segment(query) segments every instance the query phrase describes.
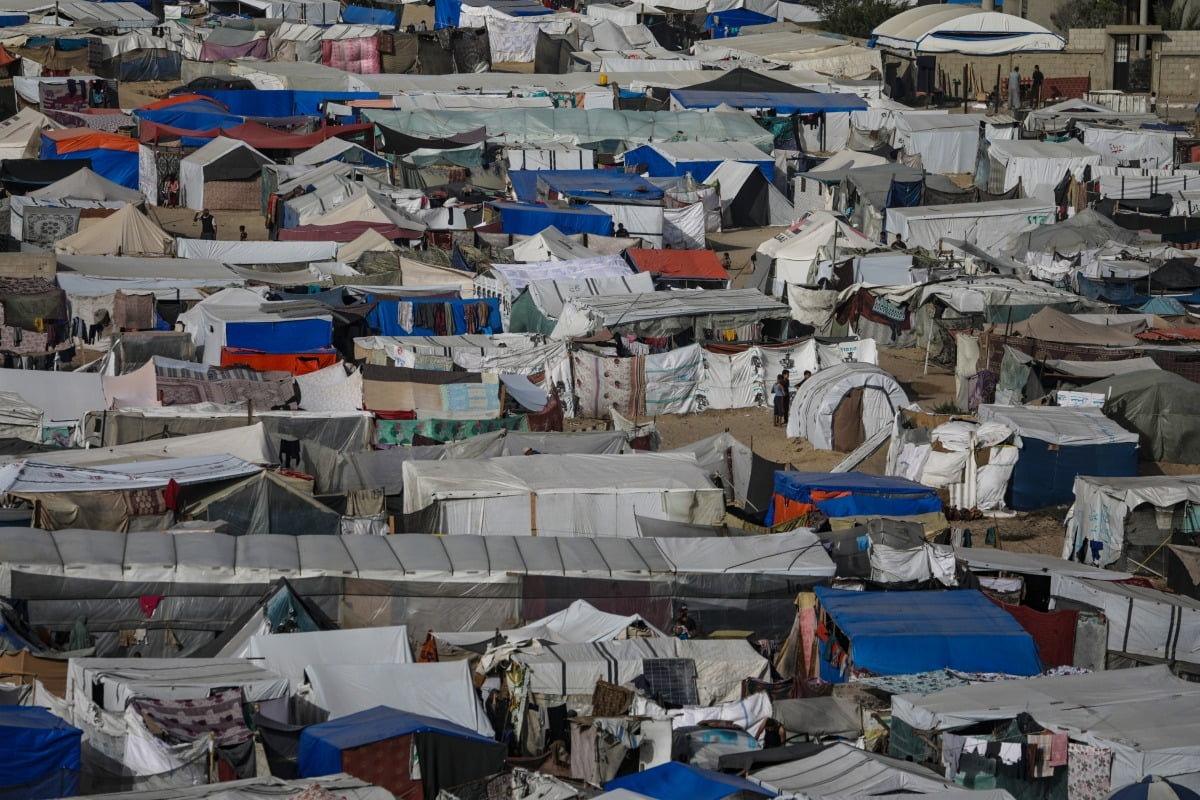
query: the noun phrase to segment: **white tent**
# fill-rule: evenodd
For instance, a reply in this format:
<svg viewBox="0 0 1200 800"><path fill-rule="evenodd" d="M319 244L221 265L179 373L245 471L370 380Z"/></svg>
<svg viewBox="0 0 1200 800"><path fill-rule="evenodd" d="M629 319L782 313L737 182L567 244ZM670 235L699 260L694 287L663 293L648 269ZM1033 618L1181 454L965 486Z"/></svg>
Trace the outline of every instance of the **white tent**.
<svg viewBox="0 0 1200 800"><path fill-rule="evenodd" d="M633 270L621 256L607 255L580 259L556 260L518 264L493 263L490 270L511 298L515 299L528 284L534 281L545 281L563 279L571 280L622 277L633 274Z"/></svg>
<svg viewBox="0 0 1200 800"><path fill-rule="evenodd" d="M908 403L908 397L898 381L887 372L870 363L847 362L817 371L797 387L792 401L787 428L788 437L804 437L817 449L851 451L882 429L891 426L896 410Z"/></svg>
<svg viewBox="0 0 1200 800"><path fill-rule="evenodd" d="M267 309L287 305L283 303L266 303L260 294L245 288L226 288L210 296L179 316L178 322L182 329L190 334L197 348L203 348L203 363L211 365L221 365L221 351L225 347L227 323L260 323L287 322L301 320L324 320L332 324L332 315L316 310L292 310L284 317Z"/></svg>
<svg viewBox="0 0 1200 800"><path fill-rule="evenodd" d="M337 261L347 264L352 264L362 255L367 252L397 252L400 248L373 228L369 228L350 242L341 245L336 254Z"/></svg>
<svg viewBox="0 0 1200 800"><path fill-rule="evenodd" d="M42 463L65 466L92 467L139 462L152 462L186 457L228 455L252 464L273 464L276 459L265 434L263 423L257 422L248 426L191 435L165 438L108 447L73 448L37 454L37 460Z"/></svg>
<svg viewBox="0 0 1200 800"><path fill-rule="evenodd" d="M460 461L406 461L402 466L405 514L430 513L429 530L450 534L583 536L637 536L636 516L699 524L715 524L724 517L723 494L689 456L669 454L622 455L536 455Z"/></svg>
<svg viewBox="0 0 1200 800"><path fill-rule="evenodd" d="M1023 123L1024 128L1030 131L1055 132L1064 130L1076 119L1092 122L1107 122L1126 125L1136 125L1161 122L1157 115L1149 112L1138 112L1118 111L1103 105L1088 102L1082 99L1068 99L1061 102L1030 111Z"/></svg>
<svg viewBox="0 0 1200 800"><path fill-rule="evenodd" d="M975 800L1012 800L1005 790L967 791L923 766L863 750L845 742L837 742L807 757L759 769L751 774L751 779L779 791L812 798L870 797L895 793L906 797L936 795L945 800L942 796L957 790Z"/></svg>
<svg viewBox="0 0 1200 800"><path fill-rule="evenodd" d="M868 239L850 225L844 218L825 211L818 211L811 214L789 230L766 241L758 247L757 254L774 262L775 282L781 283L805 284L815 282L817 268L823 262L830 262L837 256L845 256L852 252L865 252L878 249L880 245Z"/></svg>
<svg viewBox="0 0 1200 800"><path fill-rule="evenodd" d="M1012 199L972 203L887 209L885 229L889 236L898 234L909 247L920 247L937 252L944 240L964 241L987 251L998 251L1014 235L1055 221L1055 203L1034 199Z"/></svg>
<svg viewBox="0 0 1200 800"><path fill-rule="evenodd" d="M216 260L225 264L240 265L303 263L334 260L339 244L331 241L310 242L306 241L245 241L188 239L179 239L178 257Z"/></svg>
<svg viewBox="0 0 1200 800"><path fill-rule="evenodd" d="M370 664L323 664L310 666L307 671L312 691L311 700L330 713L331 720L381 705L449 721L491 737L494 732L478 698L468 661L438 663Z"/></svg>
<svg viewBox="0 0 1200 800"><path fill-rule="evenodd" d="M1133 657L1144 662L1189 664L1193 673L1200 668L1200 600L1183 595L1171 594L1145 587L1108 580L1097 580L1082 578L1065 578L1057 582L1054 596L1056 605L1060 599L1101 610L1107 618L1107 648L1109 652Z"/></svg>
<svg viewBox="0 0 1200 800"><path fill-rule="evenodd" d="M992 170L1000 168L1003 172L1003 184L997 187L1005 193L1020 183L1026 197L1037 199L1053 205L1055 188L1067 173L1081 180L1087 167L1099 165L1102 160L1101 154L1077 141L1071 140L1063 142L1044 142L1025 140L1002 140L991 142L988 151Z"/></svg>
<svg viewBox="0 0 1200 800"><path fill-rule="evenodd" d="M32 107L25 107L12 116L0 122L0 160L32 158L37 157L41 131L57 129L62 127Z"/></svg>
<svg viewBox="0 0 1200 800"><path fill-rule="evenodd" d="M763 319L783 319L789 315L787 307L756 289L699 289L649 293L637 295L620 294L609 296L579 296L567 302L550 338L563 340L590 337L605 328L616 329L621 325L636 330L638 324L654 321L679 320L676 328L693 327L687 320L706 319L711 327L717 327L722 317L728 320L741 320L727 326L732 327Z"/></svg>
<svg viewBox="0 0 1200 800"><path fill-rule="evenodd" d="M505 249L515 263L541 263L559 261L569 261L596 258L601 255L572 240L554 227L550 226L538 233L510 246Z"/></svg>
<svg viewBox="0 0 1200 800"><path fill-rule="evenodd" d="M1101 155L1101 163L1106 166L1135 165L1142 168L1157 169L1171 169L1175 162L1175 140L1183 134L1169 130L1153 130L1123 125L1108 125L1078 122L1076 126L1083 134L1083 145Z"/></svg>
<svg viewBox="0 0 1200 800"><path fill-rule="evenodd" d="M9 391L0 391L0 438L14 438L32 442L42 442L42 410L22 398L18 393Z"/></svg>
<svg viewBox="0 0 1200 800"><path fill-rule="evenodd" d="M67 700L77 714L84 715L95 697L102 697L101 708L121 714L129 700L136 698L171 699L206 698L213 689L237 687L243 690L246 703L257 703L286 697L289 685L283 677L243 659L143 658L71 658L67 678Z"/></svg>
<svg viewBox="0 0 1200 800"><path fill-rule="evenodd" d="M221 136L217 136L199 149L181 159L179 167L180 201L187 207L198 211L207 207L252 210L243 207L244 203L223 203L213 198L206 201L205 185L210 181L241 181L261 177L262 165L273 163L270 159L245 142ZM255 208L262 201L254 194Z"/></svg>
<svg viewBox="0 0 1200 800"><path fill-rule="evenodd" d="M738 161L725 160L703 180L706 185L719 187L719 192L723 225L730 227L757 226L781 226L791 224L795 219L793 206L787 199L765 176L755 164Z"/></svg>
<svg viewBox="0 0 1200 800"><path fill-rule="evenodd" d="M612 641L626 638L629 626L644 625L652 636L663 637L664 633L651 625L639 614L627 615L605 613L584 600L576 600L566 608L516 629L502 630L498 632L507 642L512 643L535 640L556 643L583 643ZM475 647L493 640L497 631L486 631L434 633L438 641L459 647Z"/></svg>
<svg viewBox="0 0 1200 800"><path fill-rule="evenodd" d="M690 659L695 663L699 706L741 700L741 683L746 678L765 678L769 673L769 662L745 640L683 640L672 637L643 638L603 643L568 644L551 645L519 651L514 657L530 669L530 691L554 697L573 697L590 699L598 679L618 684L628 683L643 674L645 659Z"/></svg>
<svg viewBox="0 0 1200 800"><path fill-rule="evenodd" d="M127 188L108 179L85 167L41 189L28 193L28 197L44 200L66 200L119 201L126 203L140 203L145 199L140 192Z"/></svg>
<svg viewBox="0 0 1200 800"><path fill-rule="evenodd" d="M305 671L314 666L351 663L360 665L413 663L413 659L406 626L383 627L286 633L264 633L253 635L235 655L247 659L287 678L293 691L299 690L304 681Z"/></svg>
<svg viewBox="0 0 1200 800"><path fill-rule="evenodd" d="M892 146L902 150L906 156L920 156L922 166L927 172L939 174L960 173L971 173L975 172L981 127L982 115L917 113L913 114L898 113L893 115L894 126Z"/></svg>
<svg viewBox="0 0 1200 800"><path fill-rule="evenodd" d="M1034 22L1015 15L983 10L976 6L955 6L956 14L949 11L914 14L915 9L899 14L877 27L873 32L876 46L890 47L924 54L945 53L958 53L991 56L1017 52L1056 52L1065 48L1066 40Z"/></svg>
<svg viewBox="0 0 1200 800"><path fill-rule="evenodd" d="M1149 667L1103 671L1089 674L1047 677L960 686L925 695L897 695L892 698L893 717L921 731L945 731L982 722L1010 720L1025 712L1050 732L1068 734L1071 739L1113 751L1111 786L1125 786L1151 774L1166 777L1200 774L1200 717L1194 712L1200 702L1200 684L1176 678L1166 664Z"/></svg>
<svg viewBox="0 0 1200 800"><path fill-rule="evenodd" d="M116 256L127 255L171 255L175 239L131 204L126 204L106 220L104 225L90 227L59 241L55 245L55 252L76 255Z"/></svg>
<svg viewBox="0 0 1200 800"><path fill-rule="evenodd" d="M1075 500L1067 514L1063 558L1071 558L1081 549L1084 540L1099 543L1097 566L1105 567L1120 562L1125 554L1125 525L1128 515L1137 507L1147 505L1166 510L1182 503L1200 503L1200 475L1129 477L1110 477L1076 476L1073 489Z"/></svg>
<svg viewBox="0 0 1200 800"><path fill-rule="evenodd" d="M66 372L14 369L0 369L0 391L19 394L25 400L44 411L44 425L75 424L89 411L101 411L107 407L102 388L101 376L96 373Z"/></svg>

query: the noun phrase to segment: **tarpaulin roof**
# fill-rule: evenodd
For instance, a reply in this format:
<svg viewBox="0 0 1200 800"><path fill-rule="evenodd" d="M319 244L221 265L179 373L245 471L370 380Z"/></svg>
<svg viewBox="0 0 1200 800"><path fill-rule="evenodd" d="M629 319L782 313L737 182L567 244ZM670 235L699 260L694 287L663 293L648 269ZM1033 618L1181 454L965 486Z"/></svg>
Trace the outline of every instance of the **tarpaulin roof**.
<svg viewBox="0 0 1200 800"><path fill-rule="evenodd" d="M915 798L941 794L954 788L955 784L921 765L862 750L846 742L837 742L813 754L755 771L750 778L780 790L808 797L835 798L874 797L893 791L898 796ZM1011 795L1004 791L964 790L963 794L975 800L1011 800Z"/></svg>
<svg viewBox="0 0 1200 800"><path fill-rule="evenodd" d="M774 494L791 500L813 504L830 516L886 515L891 516L906 516L941 511L941 502L938 498L936 490L899 477L879 476L856 472L836 473L803 472L779 470L774 474Z"/></svg>
<svg viewBox="0 0 1200 800"><path fill-rule="evenodd" d="M978 408L978 418L981 422L997 420L1013 429L1018 435L1056 445L1096 445L1137 443L1138 435L1125 430L1116 422L1107 418L1099 408L1046 406L1004 406L983 404Z"/></svg>
<svg viewBox="0 0 1200 800"><path fill-rule="evenodd" d="M59 155L94 150L113 150L138 153L137 141L129 137L113 133L88 129L71 128L68 129L42 131L43 152L48 148L53 153Z"/></svg>
<svg viewBox="0 0 1200 800"><path fill-rule="evenodd" d="M707 279L728 281L730 277L728 272L722 265L715 252L711 250L660 250L637 248L631 248L626 251L635 268L642 272L656 273L669 278Z"/></svg>
<svg viewBox="0 0 1200 800"><path fill-rule="evenodd" d="M190 130L144 120L139 126L140 141L145 142L156 142L163 139L204 140L221 136L242 141L260 150L276 149L297 150L306 150L329 138L364 134L372 130L372 124L336 126L325 126L315 132L307 134L293 134L277 130L254 121L204 130Z"/></svg>
<svg viewBox="0 0 1200 800"><path fill-rule="evenodd" d="M105 224L84 229L55 243L55 251L70 254L97 256L145 255L165 255L170 253L175 239L142 213L132 204L127 204L105 220Z"/></svg>
<svg viewBox="0 0 1200 800"><path fill-rule="evenodd" d="M1008 328L1012 334L1050 342L1120 347L1136 346L1140 343L1136 336L1118 328L1081 321L1050 307L1044 307L1025 321L1012 323Z"/></svg>
<svg viewBox="0 0 1200 800"><path fill-rule="evenodd" d="M0 785L13 790L23 785L31 789L40 781L64 771L78 771L81 767L81 743L82 731L42 707L0 706L0 748L5 756L0 761ZM78 776L66 777L47 788L58 789L51 794L38 796L56 796L64 791L70 795L77 787Z"/></svg>
<svg viewBox="0 0 1200 800"><path fill-rule="evenodd" d="M821 605L851 642L849 652L853 666L883 675L910 674L949 668L967 671L998 672L1017 675L1035 675L1042 671L1032 636L1014 618L977 590L941 591L912 591L899 595L888 592L856 592L817 586L814 590Z"/></svg>
<svg viewBox="0 0 1200 800"><path fill-rule="evenodd" d="M132 489L164 487L172 480L182 485L229 479L261 472L262 468L229 455L215 455L165 459L148 462L109 465L104 467L82 467L45 463L32 459L0 467L0 492L19 494L32 494L53 492L102 491L120 491Z"/></svg>
<svg viewBox="0 0 1200 800"><path fill-rule="evenodd" d="M516 170L509 173L517 198L523 201L536 201L543 186L548 190L563 196L591 200L610 200L657 201L663 198L665 192L644 178L613 169L595 169L591 170Z"/></svg>
<svg viewBox="0 0 1200 800"><path fill-rule="evenodd" d="M1088 385L1085 391L1104 395L1104 414L1123 427L1138 434L1143 459L1186 464L1200 464L1200 385L1177 374L1160 370L1145 370L1117 376Z"/></svg>
<svg viewBox="0 0 1200 800"><path fill-rule="evenodd" d="M633 326L639 323L676 318L719 317L726 315L756 315L759 319L789 317L790 311L787 306L755 289L715 289L711 290L683 290L645 294L580 297L567 303L552 337L562 339L590 336L606 326Z"/></svg>
<svg viewBox="0 0 1200 800"><path fill-rule="evenodd" d="M494 202L490 206L500 211L504 233L534 235L548 227L554 227L567 234L590 233L607 236L613 233L613 223L611 215L589 206L550 206L536 203Z"/></svg>
<svg viewBox="0 0 1200 800"><path fill-rule="evenodd" d="M674 800L685 796L691 800L716 800L745 793L770 797L777 796L777 792L741 777L708 770L679 762L672 761L661 765L609 781L605 786L606 790L625 789L656 800Z"/></svg>
<svg viewBox="0 0 1200 800"><path fill-rule="evenodd" d="M471 729L442 719L398 710L384 705L369 709L305 728L301 735L299 755L302 774L309 776L335 773L342 771L342 751L389 739L416 733L430 732L482 742L495 741Z"/></svg>
<svg viewBox="0 0 1200 800"><path fill-rule="evenodd" d="M124 201L128 203L138 203L143 201L144 197L141 192L122 186L96 173L89 168L82 168L41 189L28 193L29 197L54 200L71 199L83 199L97 201Z"/></svg>
<svg viewBox="0 0 1200 800"><path fill-rule="evenodd" d="M1113 751L1112 785L1121 786L1151 774L1167 776L1200 772L1200 718L1194 711L1200 700L1200 685L1174 676L1169 665L1095 672L1090 674L1045 677L1024 681L1005 681L959 686L924 695L906 694L892 697L893 716L924 732L950 730L979 722L1006 721L1025 713L1052 732L1070 734L1072 739Z"/></svg>
<svg viewBox="0 0 1200 800"><path fill-rule="evenodd" d="M730 91L679 89L670 91L672 98L685 108L715 108L723 105L738 108L771 108L783 113L847 112L868 109L868 103L857 95L849 94L812 92L791 87L788 91L759 92L755 91Z"/></svg>

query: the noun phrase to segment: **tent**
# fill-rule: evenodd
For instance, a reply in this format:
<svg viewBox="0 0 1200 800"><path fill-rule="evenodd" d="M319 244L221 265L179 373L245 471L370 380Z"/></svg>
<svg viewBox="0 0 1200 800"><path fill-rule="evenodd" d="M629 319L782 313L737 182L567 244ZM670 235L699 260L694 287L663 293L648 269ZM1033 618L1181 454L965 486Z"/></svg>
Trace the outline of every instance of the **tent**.
<svg viewBox="0 0 1200 800"><path fill-rule="evenodd" d="M1075 476L1085 474L1115 477L1136 475L1138 470L1138 435L1126 430L1095 408L1036 406L1002 406L984 404L977 409L979 422L997 421L1005 424L1017 434L1020 452L1009 489L1008 506L1018 510L1029 510L1071 503Z"/></svg>
<svg viewBox="0 0 1200 800"><path fill-rule="evenodd" d="M731 280L728 272L713 250L668 250L631 248L626 251L627 258L639 272L655 275L657 285L678 288L729 288Z"/></svg>
<svg viewBox="0 0 1200 800"><path fill-rule="evenodd" d="M505 248L512 261L530 263L573 260L595 258L601 255L574 241L552 225L536 234Z"/></svg>
<svg viewBox="0 0 1200 800"><path fill-rule="evenodd" d="M180 200L186 207L196 210L206 209L256 211L261 209L261 189L262 165L274 163L249 144L222 136L218 136L182 159L179 164L179 180L182 191Z"/></svg>
<svg viewBox="0 0 1200 800"><path fill-rule="evenodd" d="M442 789L464 784L503 771L506 746L472 730L436 717L404 712L383 704L355 714L305 728L301 734L297 761L299 776L307 778L338 773L354 775L390 791L398 798L434 800Z"/></svg>
<svg viewBox="0 0 1200 800"><path fill-rule="evenodd" d="M628 166L645 164L647 175L654 177L666 177L690 175L697 180L712 173L724 160L750 164L759 168L769 180L774 180L775 163L772 157L752 145L742 142L688 142L649 143L624 153L624 162Z"/></svg>
<svg viewBox="0 0 1200 800"><path fill-rule="evenodd" d="M1038 311L1025 320L1004 326L1010 334L1048 342L1115 347L1128 347L1137 346L1142 343L1136 336L1117 326L1092 323L1048 306Z"/></svg>
<svg viewBox="0 0 1200 800"><path fill-rule="evenodd" d="M25 107L12 116L0 122L0 161L15 159L23 159L36 156L40 147L41 131L55 129L62 127L32 107Z"/></svg>
<svg viewBox="0 0 1200 800"><path fill-rule="evenodd" d="M896 517L913 516L941 511L942 506L936 490L902 478L870 475L856 472L838 473L823 473L777 470L774 476L773 502L767 522L772 525L782 524L818 509L829 518L863 516L887 516Z"/></svg>
<svg viewBox="0 0 1200 800"><path fill-rule="evenodd" d="M16 369L0 369L0 392L19 395L24 401L43 411L43 425L75 425L89 411L101 411L108 406L103 392L101 376L95 373L65 372Z"/></svg>
<svg viewBox="0 0 1200 800"><path fill-rule="evenodd" d="M338 248L336 256L337 261L347 264L353 264L366 252L392 252L399 251L399 247L375 230L369 228L356 238Z"/></svg>
<svg viewBox="0 0 1200 800"><path fill-rule="evenodd" d="M899 235L909 247L921 247L934 252L940 249L944 240L955 240L967 242L989 252L1002 252L1010 237L1055 221L1055 206L1053 200L1027 199L1012 199L960 204L889 208L886 213L885 230L889 236Z"/></svg>
<svg viewBox="0 0 1200 800"><path fill-rule="evenodd" d="M419 514L428 527L417 528L450 534L588 536L636 536L636 515L699 524L714 524L724 518L723 494L691 458L668 454L640 454L636 455L537 455L458 461L406 461L403 465L405 515Z"/></svg>
<svg viewBox="0 0 1200 800"><path fill-rule="evenodd" d="M722 800L729 797L741 798L758 796L773 797L779 793L744 778L672 761L649 769L614 779L605 784L606 794L602 797L608 797L616 791L622 790L655 800L673 800L684 797L694 800Z"/></svg>
<svg viewBox="0 0 1200 800"><path fill-rule="evenodd" d="M900 112L893 115L894 125L892 145L901 150L906 157L919 157L921 166L928 172L937 174L970 173L975 172L981 129L979 115L918 113L908 114Z"/></svg>
<svg viewBox="0 0 1200 800"><path fill-rule="evenodd" d="M1042 671L1033 637L1010 615L978 590L904 592L902 602L897 602L897 595L886 592L857 592L818 586L815 590L822 618L831 621L830 642L838 630L849 643L844 660L831 664L832 655L826 651L820 658L821 678L831 682L844 682L849 674L863 671L878 675L900 675L951 669L969 672L996 672L1015 675L1037 675Z"/></svg>
<svg viewBox="0 0 1200 800"><path fill-rule="evenodd" d="M638 628L653 636L662 637L666 635L648 623L640 614L624 615L603 612L584 600L575 600L566 608L516 629L445 633L439 632L434 634L438 642L461 648L476 649L494 643L497 635L510 644L534 640L551 643L580 643L612 641L627 638L630 628Z"/></svg>
<svg viewBox="0 0 1200 800"><path fill-rule="evenodd" d="M186 512L191 518L225 522L227 533L234 535L285 533L310 535L317 534L331 535L340 533L341 517L337 512L315 498L300 484L272 471L262 471L201 497L187 506Z"/></svg>
<svg viewBox="0 0 1200 800"><path fill-rule="evenodd" d="M382 703L401 710L443 719L486 736L492 736L493 730L477 694L469 664L465 660L439 663L371 664L325 664L311 665L305 669L312 689L312 702L329 712L331 719L336 719L372 708Z"/></svg>
<svg viewBox="0 0 1200 800"><path fill-rule="evenodd" d="M40 158L50 160L87 159L91 161L90 167L98 174L128 189L138 189L138 140L129 137L88 128L71 128L42 132L39 153Z"/></svg>
<svg viewBox="0 0 1200 800"><path fill-rule="evenodd" d="M793 206L755 164L725 160L704 178L704 183L719 189L723 225L730 227L749 227L790 225L794 220Z"/></svg>
<svg viewBox="0 0 1200 800"><path fill-rule="evenodd" d="M1139 434L1140 456L1147 460L1200 465L1200 385L1177 374L1159 370L1143 370L1113 377L1087 385L1085 391L1104 395L1103 413L1125 429Z"/></svg>
<svg viewBox="0 0 1200 800"><path fill-rule="evenodd" d="M0 793L7 797L34 800L74 796L79 792L79 774L81 767L81 731L44 708L12 706L0 706L0 768Z"/></svg>
<svg viewBox="0 0 1200 800"><path fill-rule="evenodd" d="M105 220L105 224L90 227L58 241L54 246L55 252L72 255L115 256L170 255L174 246L175 239L140 211L132 204L127 204Z"/></svg>
<svg viewBox="0 0 1200 800"><path fill-rule="evenodd" d="M896 799L934 796L941 800L1013 800L1005 790L966 790L921 765L862 750L846 742L836 742L808 756L756 770L751 774L751 779L780 791L810 797L835 798L870 797Z"/></svg>
<svg viewBox="0 0 1200 800"><path fill-rule="evenodd" d="M138 698L166 699L171 698L205 698L213 689L240 688L246 703L267 703L274 700L287 700L288 682L277 674L240 659L158 658L71 658L68 670L68 684L66 698L77 719L91 719L90 706L94 704L103 710L122 714L130 700Z"/></svg>
<svg viewBox="0 0 1200 800"><path fill-rule="evenodd" d="M516 198L523 202L544 202L569 199L584 202L596 201L622 203L626 202L655 203L663 199L664 191L640 176L613 169L595 169L591 170L540 170L536 171L520 170L508 173Z"/></svg>
<svg viewBox="0 0 1200 800"><path fill-rule="evenodd" d="M1080 475L1076 477L1073 488L1074 502L1065 519L1066 532L1062 557L1111 569L1129 569L1147 561L1161 550L1164 543L1174 538L1176 528L1182 528L1187 518L1189 508L1200 502L1200 476L1093 477ZM1130 524L1139 511L1146 512L1141 525Z"/></svg>
<svg viewBox="0 0 1200 800"><path fill-rule="evenodd" d="M1153 112L1118 111L1106 106L1089 102L1079 98L1072 98L1028 112L1023 125L1026 130L1040 132L1060 132L1066 130L1076 118L1088 122L1108 122L1126 125L1160 124L1162 120Z"/></svg>
<svg viewBox="0 0 1200 800"><path fill-rule="evenodd" d="M1120 786L1154 773L1165 777L1200 773L1200 719L1193 711L1200 698L1200 685L1174 676L1167 664L1147 667L1099 671L1089 674L1045 677L1032 681L1003 681L965 685L926 694L905 694L892 697L893 721L924 732L940 732L973 725L1011 720L1024 713L1053 733L1066 733L1074 741L1112 751L1111 785Z"/></svg>
<svg viewBox="0 0 1200 800"><path fill-rule="evenodd" d="M995 56L1019 52L1058 52L1066 46L1065 39L1032 21L1012 14L981 10L975 6L953 6L944 13L911 14L907 12L896 15L872 31L874 45L906 50L920 54L961 53L970 55Z"/></svg>
<svg viewBox="0 0 1200 800"><path fill-rule="evenodd" d="M538 203L504 202L495 202L488 204L500 213L502 231L511 234L534 235L551 226L566 234L580 234L585 233L609 236L613 234L613 219L609 214L589 206L551 206Z"/></svg>
<svg viewBox="0 0 1200 800"><path fill-rule="evenodd" d="M671 91L671 98L678 107L708 109L724 106L742 109L773 109L780 114L812 114L846 112L868 108L866 101L852 93L826 93L813 91L780 81L761 73L742 68L735 68L712 80ZM730 45L736 47L739 41Z"/></svg>
<svg viewBox="0 0 1200 800"><path fill-rule="evenodd" d="M757 250L757 255L773 261L775 278L779 282L801 284L813 283L816 279L816 268L821 262L833 260L837 254L856 251L864 252L876 249L881 246L864 236L842 217L823 211L816 211L803 219L787 231L767 240Z"/></svg>
<svg viewBox="0 0 1200 800"><path fill-rule="evenodd" d="M413 659L408 638L408 629L403 625L370 628L281 633L270 632L253 635L233 655L246 658L288 679L293 692L298 691L304 683L304 670L313 665L350 663L361 664L413 663Z"/></svg>
<svg viewBox="0 0 1200 800"><path fill-rule="evenodd" d="M267 353L283 354L320 351L329 348L332 340L332 317L318 308L294 311L281 316L271 310L286 308L286 303L265 303L261 295L247 289L228 288L211 295L178 317L183 330L191 334L197 348L203 348L203 364L220 365L225 348L238 348Z"/></svg>
<svg viewBox="0 0 1200 800"><path fill-rule="evenodd" d="M1020 184L1026 198L1033 198L1050 203L1055 203L1055 189L1067 173L1077 180L1082 180L1086 169L1100 165L1102 158L1098 153L1077 141L1069 139L1063 142L1020 140L1003 140L991 142L987 151L990 165L989 190L997 193L1006 192Z"/></svg>
<svg viewBox="0 0 1200 800"><path fill-rule="evenodd" d="M135 204L143 202L145 198L140 192L126 187L108 179L85 167L74 172L43 188L30 192L25 196L39 200L67 201L74 200L107 201L118 201Z"/></svg>
<svg viewBox="0 0 1200 800"><path fill-rule="evenodd" d="M568 300L552 335L555 339L584 338L595 335L605 328L617 332L651 336L665 336L689 329L730 329L765 319L785 319L790 315L787 307L756 289L714 289L710 290L679 290L636 295L620 294L609 296L581 296Z"/></svg>
<svg viewBox="0 0 1200 800"><path fill-rule="evenodd" d="M817 371L797 387L791 402L787 431L788 437L805 437L815 448L850 452L881 430L890 427L897 410L908 403L907 393L895 378L877 366L867 363L847 362Z"/></svg>
<svg viewBox="0 0 1200 800"><path fill-rule="evenodd" d="M11 439L18 439L30 442L39 442L43 441L42 430L43 410L26 401L19 393L8 391L0 391L0 438Z"/></svg>

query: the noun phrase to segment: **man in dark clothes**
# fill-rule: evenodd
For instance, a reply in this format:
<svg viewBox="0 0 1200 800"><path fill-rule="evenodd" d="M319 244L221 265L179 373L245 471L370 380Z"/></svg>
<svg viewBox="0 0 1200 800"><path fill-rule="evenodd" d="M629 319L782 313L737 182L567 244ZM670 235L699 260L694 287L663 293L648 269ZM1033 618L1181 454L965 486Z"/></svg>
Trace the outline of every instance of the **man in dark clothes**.
<svg viewBox="0 0 1200 800"><path fill-rule="evenodd" d="M1035 108L1039 107L1040 103L1043 81L1044 83L1044 75L1041 71L1039 65L1035 65L1032 75L1031 94L1031 105Z"/></svg>
<svg viewBox="0 0 1200 800"><path fill-rule="evenodd" d="M671 634L682 639L689 639L695 637L697 630L697 626L695 622L689 615L687 606L683 605L680 609L679 613L672 625Z"/></svg>
<svg viewBox="0 0 1200 800"><path fill-rule="evenodd" d="M216 240L216 223L215 219L209 210L206 208L201 212L194 216L194 222L199 222L201 226L201 239L208 240Z"/></svg>

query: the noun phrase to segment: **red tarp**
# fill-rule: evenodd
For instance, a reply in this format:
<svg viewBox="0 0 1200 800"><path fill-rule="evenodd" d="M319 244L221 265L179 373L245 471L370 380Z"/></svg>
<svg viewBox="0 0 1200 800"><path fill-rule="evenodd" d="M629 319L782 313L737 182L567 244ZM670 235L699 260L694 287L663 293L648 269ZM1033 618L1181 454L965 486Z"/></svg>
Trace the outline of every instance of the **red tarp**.
<svg viewBox="0 0 1200 800"><path fill-rule="evenodd" d="M276 130L257 122L246 122L237 126L206 131L191 131L144 120L140 122L140 138L142 142L156 142L163 139L188 138L214 138L222 136L244 142L258 149L291 150L308 149L330 138L369 134L374 127L373 123L339 126L326 126L311 134L292 134Z"/></svg>
<svg viewBox="0 0 1200 800"><path fill-rule="evenodd" d="M727 271L722 265L716 253L710 250L644 249L630 248L627 252L636 269L642 272L659 274L666 278L715 280L728 281L730 277Z"/></svg>
<svg viewBox="0 0 1200 800"><path fill-rule="evenodd" d="M1069 666L1073 664L1075 637L1078 612L1073 610L1061 610L1050 612L1041 612L1025 606L1010 605L991 598L998 605L1010 614L1033 637L1044 669L1060 666Z"/></svg>
<svg viewBox="0 0 1200 800"><path fill-rule="evenodd" d="M221 359L221 367L246 366L258 371L285 371L295 375L307 374L338 363L338 354L334 350L293 354L271 354L235 348L222 348Z"/></svg>
<svg viewBox="0 0 1200 800"><path fill-rule="evenodd" d="M206 96L192 93L188 93L171 96L152 102L141 107L140 110L156 110L169 107L183 103L198 102L202 102L211 104L217 109L228 112L228 107L218 101Z"/></svg>
<svg viewBox="0 0 1200 800"><path fill-rule="evenodd" d="M423 233L401 229L392 224L373 222L356 221L332 225L310 225L281 229L278 235L279 241L321 241L348 242L352 241L369 229L373 229L388 240L407 239L422 239Z"/></svg>

